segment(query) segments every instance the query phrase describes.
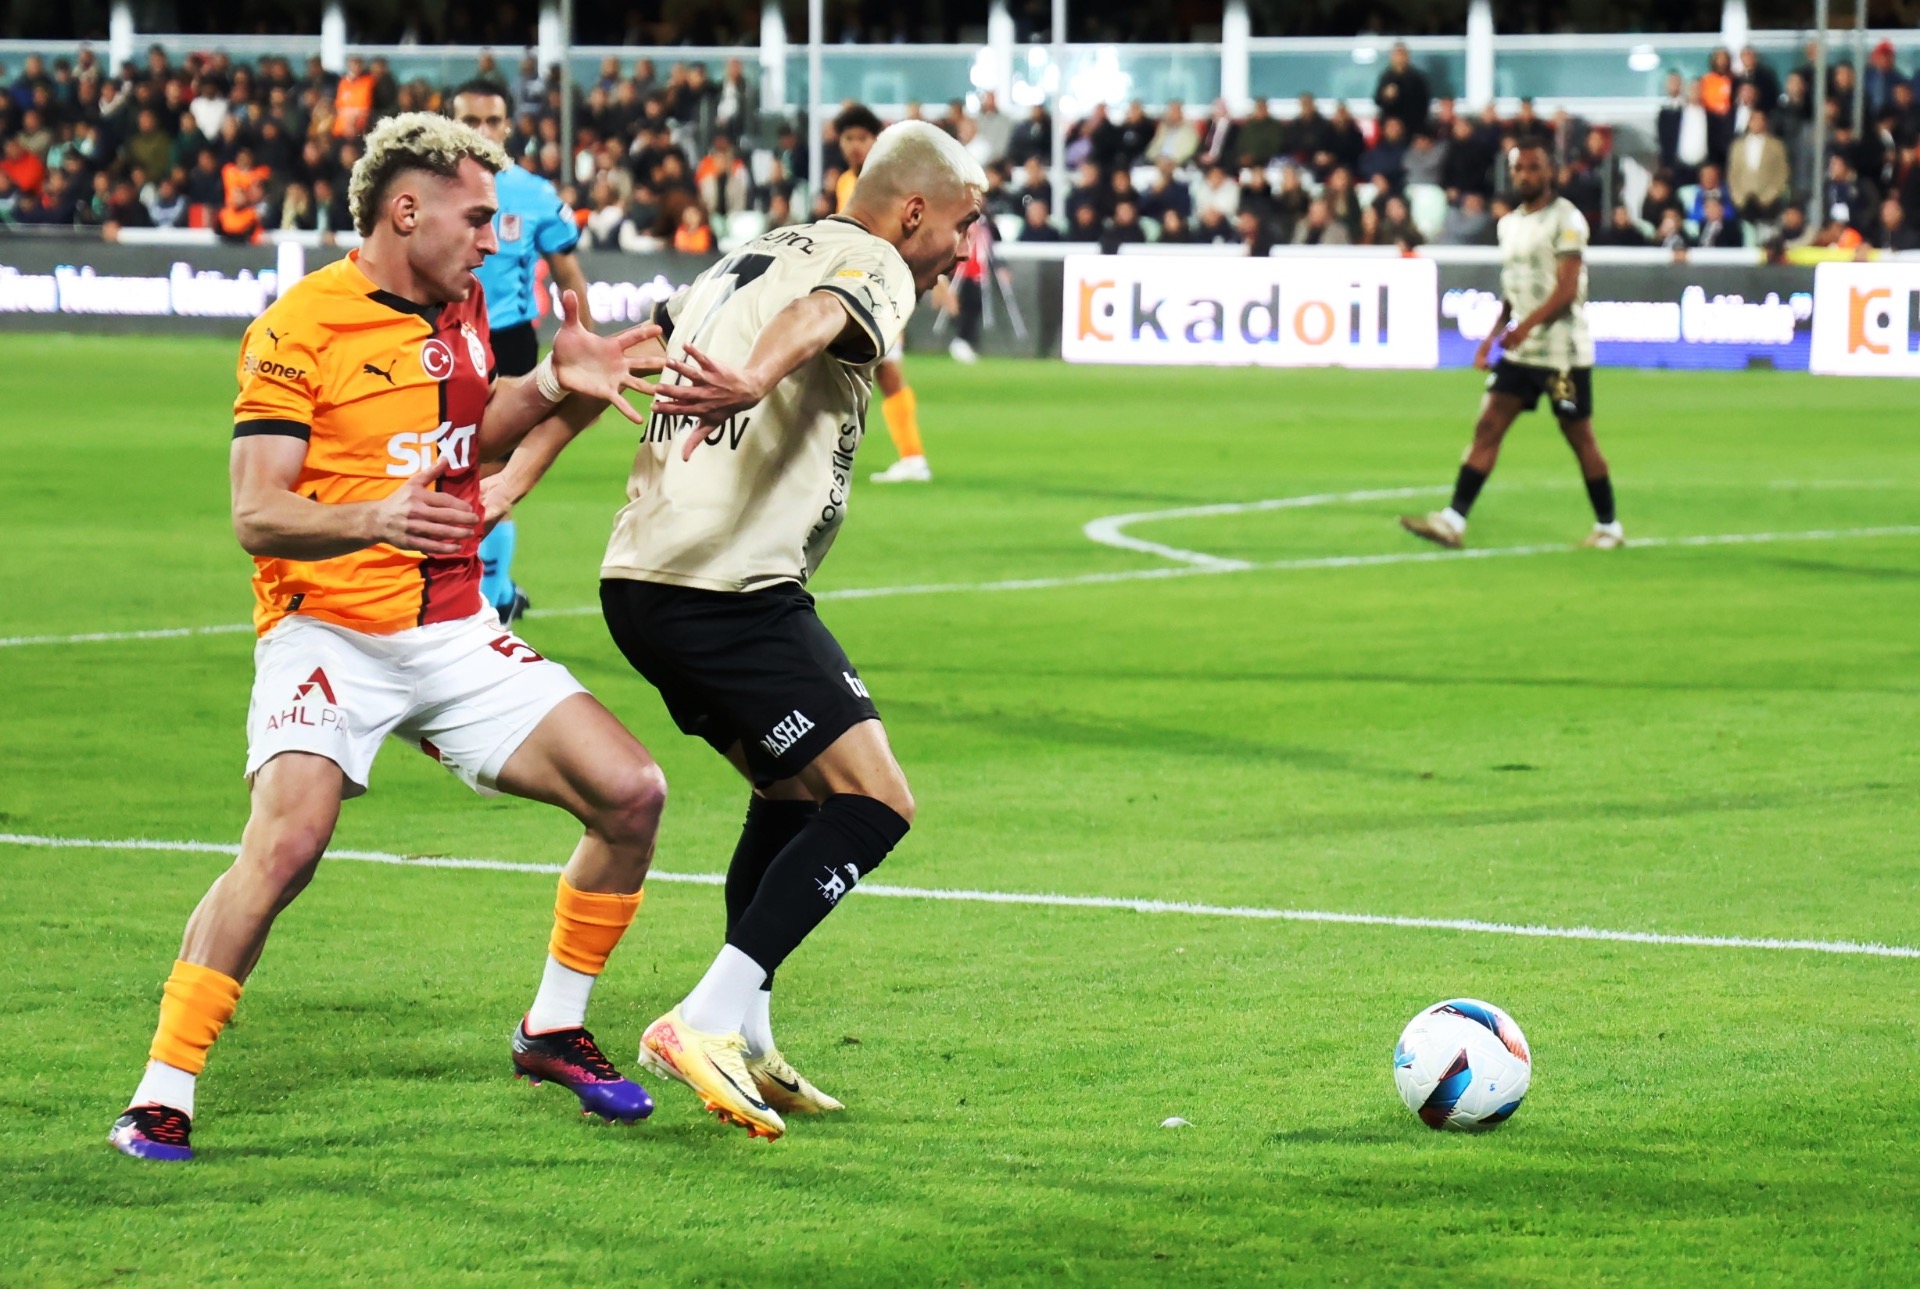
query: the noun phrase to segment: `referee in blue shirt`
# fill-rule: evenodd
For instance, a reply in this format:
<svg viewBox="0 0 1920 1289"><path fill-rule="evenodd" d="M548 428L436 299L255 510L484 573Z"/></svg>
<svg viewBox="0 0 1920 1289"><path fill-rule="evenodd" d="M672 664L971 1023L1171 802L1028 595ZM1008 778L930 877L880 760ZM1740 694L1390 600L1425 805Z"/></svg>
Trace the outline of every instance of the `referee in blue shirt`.
<svg viewBox="0 0 1920 1289"><path fill-rule="evenodd" d="M550 182L515 164L495 176L499 210L494 220L499 249L475 271L485 292L493 351L500 376L520 376L532 371L539 360L539 342L535 328L539 313L537 274L539 261L544 258L557 288L576 291L586 317L587 283L574 252L581 236L572 214ZM479 550L483 571L482 593L507 624L528 608L528 598L512 580L511 567L515 544L515 526L510 518L501 520L484 539ZM510 132L509 103L498 84L475 80L457 89L452 102L452 116L505 148Z"/></svg>

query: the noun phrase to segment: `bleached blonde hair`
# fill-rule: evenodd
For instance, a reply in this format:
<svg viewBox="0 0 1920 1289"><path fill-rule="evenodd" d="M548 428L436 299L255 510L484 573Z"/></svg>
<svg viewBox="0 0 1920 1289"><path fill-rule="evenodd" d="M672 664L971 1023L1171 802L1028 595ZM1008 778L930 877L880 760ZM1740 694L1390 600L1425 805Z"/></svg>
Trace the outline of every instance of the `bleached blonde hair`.
<svg viewBox="0 0 1920 1289"><path fill-rule="evenodd" d="M982 166L962 144L938 127L920 120L906 120L885 128L877 137L862 166L855 194L855 200L891 200L915 194L938 199L958 197L968 186L984 190L988 183Z"/></svg>
<svg viewBox="0 0 1920 1289"><path fill-rule="evenodd" d="M355 164L349 183L349 205L356 230L364 237L372 234L385 193L395 176L410 170L423 170L446 179L457 178L462 160L470 158L495 175L510 164L504 150L470 127L437 113L409 112L384 120L365 137L365 153Z"/></svg>

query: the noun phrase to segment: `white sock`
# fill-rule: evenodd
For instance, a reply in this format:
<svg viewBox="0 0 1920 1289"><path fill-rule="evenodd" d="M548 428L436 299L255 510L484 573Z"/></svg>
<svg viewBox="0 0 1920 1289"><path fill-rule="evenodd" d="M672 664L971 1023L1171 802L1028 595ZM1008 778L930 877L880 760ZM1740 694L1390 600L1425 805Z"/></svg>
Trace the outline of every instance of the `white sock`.
<svg viewBox="0 0 1920 1289"><path fill-rule="evenodd" d="M750 1055L757 1057L774 1050L776 1046L771 1029L770 1010L772 992L768 989L757 989L753 998L750 1002L741 1033L747 1043Z"/></svg>
<svg viewBox="0 0 1920 1289"><path fill-rule="evenodd" d="M157 1060L150 1060L129 1105L158 1104L180 1111L191 1118L194 1112L196 1076L185 1071Z"/></svg>
<svg viewBox="0 0 1920 1289"><path fill-rule="evenodd" d="M1451 524L1457 534L1464 532L1468 523L1467 518L1459 513L1450 506L1441 511L1441 517Z"/></svg>
<svg viewBox="0 0 1920 1289"><path fill-rule="evenodd" d="M740 1032L767 973L745 953L730 944L724 946L703 978L687 996L680 1006L682 1017L692 1029L710 1033L729 1034Z"/></svg>
<svg viewBox="0 0 1920 1289"><path fill-rule="evenodd" d="M550 954L534 1001L525 1018L525 1026L529 1034L583 1026L589 997L597 977L568 968Z"/></svg>

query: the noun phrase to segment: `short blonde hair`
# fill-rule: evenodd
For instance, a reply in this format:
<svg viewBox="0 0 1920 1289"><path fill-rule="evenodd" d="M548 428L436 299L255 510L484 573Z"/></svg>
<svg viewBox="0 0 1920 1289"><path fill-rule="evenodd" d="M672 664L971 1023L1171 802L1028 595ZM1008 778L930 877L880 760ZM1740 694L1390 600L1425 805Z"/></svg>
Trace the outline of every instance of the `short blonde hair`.
<svg viewBox="0 0 1920 1289"><path fill-rule="evenodd" d="M863 191L867 197L895 198L915 194L942 197L958 196L966 187L985 189L988 183L982 166L962 144L938 127L920 120L906 120L885 128L877 137L861 169L857 195Z"/></svg>
<svg viewBox="0 0 1920 1289"><path fill-rule="evenodd" d="M385 193L394 178L405 171L422 170L447 179L457 178L462 160L471 158L491 173L498 174L510 163L503 149L466 125L436 113L410 112L383 121L366 136L364 154L355 164L349 183L349 204L355 228L363 238L372 234Z"/></svg>

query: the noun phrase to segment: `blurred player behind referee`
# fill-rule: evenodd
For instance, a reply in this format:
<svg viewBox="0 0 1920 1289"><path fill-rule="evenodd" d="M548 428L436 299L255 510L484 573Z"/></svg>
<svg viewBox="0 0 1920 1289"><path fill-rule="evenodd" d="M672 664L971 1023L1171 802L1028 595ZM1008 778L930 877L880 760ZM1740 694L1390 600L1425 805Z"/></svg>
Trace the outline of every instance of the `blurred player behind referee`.
<svg viewBox="0 0 1920 1289"><path fill-rule="evenodd" d="M485 292L494 352L500 376L520 376L532 371L539 361L537 277L538 262L544 257L557 287L575 292L581 303L582 322L590 327L585 276L574 253L581 235L571 212L550 182L519 165L510 165L495 178L500 209L494 219L499 248L476 272ZM489 489L487 518L500 517L482 542L483 597L494 607L503 624L510 625L529 605L528 598L512 579L511 569L517 534L510 513L514 499L499 498ZM455 92L451 115L504 149L510 134L510 106L499 85L484 80L468 82Z"/></svg>
<svg viewBox="0 0 1920 1289"><path fill-rule="evenodd" d="M1470 509L1494 468L1504 436L1521 412L1535 409L1545 394L1564 436L1578 459L1596 520L1582 545L1608 551L1624 544L1623 528L1617 520L1608 464L1597 445L1592 426L1594 349L1586 317L1587 281L1584 254L1589 238L1588 223L1573 204L1553 191L1552 158L1544 142L1523 139L1509 154L1510 177L1518 205L1499 221L1502 307L1498 320L1475 354L1475 368L1487 370L1493 345L1500 344L1503 354L1489 376L1474 436L1459 470L1450 506L1424 516L1401 516L1401 525L1411 533L1453 550L1462 547Z"/></svg>

